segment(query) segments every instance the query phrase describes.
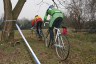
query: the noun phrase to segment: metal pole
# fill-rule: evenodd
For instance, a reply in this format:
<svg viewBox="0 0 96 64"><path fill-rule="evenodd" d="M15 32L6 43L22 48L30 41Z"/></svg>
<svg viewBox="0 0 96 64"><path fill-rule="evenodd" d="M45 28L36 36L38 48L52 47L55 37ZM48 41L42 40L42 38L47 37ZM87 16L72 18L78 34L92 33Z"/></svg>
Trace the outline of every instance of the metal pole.
<svg viewBox="0 0 96 64"><path fill-rule="evenodd" d="M17 24L16 25L16 26L21 35L25 42L31 53L34 58L34 59L36 63L37 64L42 64L40 62L36 56L32 49L28 43L28 42L25 38L21 30Z"/></svg>

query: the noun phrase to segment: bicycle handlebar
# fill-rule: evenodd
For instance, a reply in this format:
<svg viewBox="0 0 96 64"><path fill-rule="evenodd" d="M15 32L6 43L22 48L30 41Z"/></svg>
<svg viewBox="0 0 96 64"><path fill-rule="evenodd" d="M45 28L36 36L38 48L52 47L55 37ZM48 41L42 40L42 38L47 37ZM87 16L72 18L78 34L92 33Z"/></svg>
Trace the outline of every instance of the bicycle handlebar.
<svg viewBox="0 0 96 64"><path fill-rule="evenodd" d="M49 24L49 22L44 22L44 26L47 24Z"/></svg>
<svg viewBox="0 0 96 64"><path fill-rule="evenodd" d="M44 22L44 26L47 24L49 24L49 22ZM58 28L54 27L54 29L58 30Z"/></svg>

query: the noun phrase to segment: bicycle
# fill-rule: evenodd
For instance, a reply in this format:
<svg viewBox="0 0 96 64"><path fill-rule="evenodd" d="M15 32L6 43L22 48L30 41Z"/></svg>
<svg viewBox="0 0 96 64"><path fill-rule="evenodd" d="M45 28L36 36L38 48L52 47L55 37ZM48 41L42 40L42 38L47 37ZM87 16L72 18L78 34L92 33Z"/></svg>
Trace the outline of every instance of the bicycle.
<svg viewBox="0 0 96 64"><path fill-rule="evenodd" d="M60 58L62 60L66 60L67 59L69 55L70 45L68 40L65 35L64 37L61 33L59 28L54 27L54 30L57 30L57 32L55 36L55 38L54 47L55 47L58 58ZM45 43L46 47L50 46L50 39L49 34L49 30L47 30L47 33L45 37Z"/></svg>
<svg viewBox="0 0 96 64"><path fill-rule="evenodd" d="M38 32L37 34L36 27L34 25L31 29L32 34L33 36L33 31L35 33L36 37L39 37ZM45 39L42 29L39 29L39 33L41 37L41 38L44 42Z"/></svg>

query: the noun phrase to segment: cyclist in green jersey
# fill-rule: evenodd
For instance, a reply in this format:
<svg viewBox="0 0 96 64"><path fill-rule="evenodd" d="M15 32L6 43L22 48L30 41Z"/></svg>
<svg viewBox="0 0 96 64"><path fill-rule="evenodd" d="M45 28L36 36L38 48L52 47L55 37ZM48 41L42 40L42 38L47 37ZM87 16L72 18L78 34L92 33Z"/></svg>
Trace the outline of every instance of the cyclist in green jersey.
<svg viewBox="0 0 96 64"><path fill-rule="evenodd" d="M50 8L48 8L44 17L44 22L48 21L47 20L48 15L50 15L49 30L50 36L50 42L52 46L54 42L54 34L53 29L54 27L59 28L61 24L61 22L62 22L64 17L62 12L54 7L52 4L51 6L48 7Z"/></svg>

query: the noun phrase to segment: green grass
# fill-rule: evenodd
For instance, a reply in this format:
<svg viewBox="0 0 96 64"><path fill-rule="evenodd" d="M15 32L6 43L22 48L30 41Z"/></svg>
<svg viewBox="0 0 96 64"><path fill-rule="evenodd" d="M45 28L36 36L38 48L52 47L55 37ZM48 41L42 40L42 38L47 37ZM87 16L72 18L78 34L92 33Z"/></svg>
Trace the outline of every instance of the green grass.
<svg viewBox="0 0 96 64"><path fill-rule="evenodd" d="M57 56L55 50L56 49L48 48L46 47L44 42L42 41L38 41L38 40L34 35L33 36L29 30L23 30L24 35L32 48L39 60L40 60L41 64L96 64L96 34L91 34L80 32L82 33L74 33L70 31L69 30L68 37L71 47L70 50L70 54L67 60L65 61L60 61ZM20 41L20 44L17 44L13 47L9 45L11 44L7 43L0 43L0 64L35 64L34 60L31 55L21 36L18 32L19 31L15 31L15 39L16 41Z"/></svg>

